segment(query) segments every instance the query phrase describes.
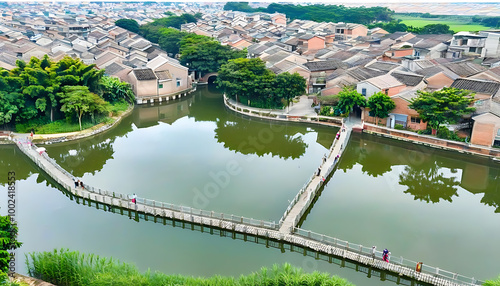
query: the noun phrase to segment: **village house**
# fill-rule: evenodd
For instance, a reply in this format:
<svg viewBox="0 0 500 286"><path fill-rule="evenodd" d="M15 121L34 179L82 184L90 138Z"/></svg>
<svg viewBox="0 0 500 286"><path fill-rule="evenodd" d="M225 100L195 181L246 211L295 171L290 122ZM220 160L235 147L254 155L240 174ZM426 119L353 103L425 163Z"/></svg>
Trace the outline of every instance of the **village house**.
<svg viewBox="0 0 500 286"><path fill-rule="evenodd" d="M186 94L191 91L192 83L192 79L188 72L188 68L181 65L174 59L162 55L160 55L147 63L146 67L133 69L128 75L128 82L132 85L136 98L138 104L149 102L167 100L176 98Z"/></svg>

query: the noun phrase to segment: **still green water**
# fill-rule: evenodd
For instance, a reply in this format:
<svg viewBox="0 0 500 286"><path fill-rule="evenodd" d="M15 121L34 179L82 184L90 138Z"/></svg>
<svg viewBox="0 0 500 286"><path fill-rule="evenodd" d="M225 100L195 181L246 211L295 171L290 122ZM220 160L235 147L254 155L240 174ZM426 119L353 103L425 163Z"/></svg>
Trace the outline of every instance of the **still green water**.
<svg viewBox="0 0 500 286"><path fill-rule="evenodd" d="M278 221L291 199L316 169L338 129L313 125L281 124L242 117L224 109L220 92L206 87L181 100L159 105L138 107L114 129L101 135L79 141L47 145L48 154L62 166L86 183L106 189L172 203L261 219ZM391 248L393 255L400 255L481 279L497 276L499 249L494 238L499 236L499 217L495 212L500 198L496 183L499 168L482 160L475 161L470 157L428 149L409 150L414 145L397 143L370 136L353 136L340 162L340 170L335 173L302 227L357 243ZM245 274L275 263L289 262L308 271L321 270L344 277L358 285L386 285L377 278L367 278L366 274L294 253L284 252L253 243L142 221L138 223L125 216L105 212L71 201L61 192L30 162L12 146L2 146L0 150L1 193L6 194L6 173L11 170L16 170L18 195L16 216L19 222L20 238L24 243L18 254L63 247L113 257L136 264L142 271L148 268L165 272L199 276ZM18 272L24 272L23 258L17 260ZM5 214L5 199L0 199L0 213ZM399 174L409 174L400 180Z"/></svg>

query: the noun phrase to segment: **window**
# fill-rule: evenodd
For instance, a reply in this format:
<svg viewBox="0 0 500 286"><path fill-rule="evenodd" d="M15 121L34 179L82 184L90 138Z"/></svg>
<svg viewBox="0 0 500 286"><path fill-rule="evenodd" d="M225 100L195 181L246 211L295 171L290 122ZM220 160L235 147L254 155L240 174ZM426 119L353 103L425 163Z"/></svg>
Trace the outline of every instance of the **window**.
<svg viewBox="0 0 500 286"><path fill-rule="evenodd" d="M388 95L389 89L385 89L384 92L387 96Z"/></svg>
<svg viewBox="0 0 500 286"><path fill-rule="evenodd" d="M178 87L182 86L181 85L181 80L177 80L176 85Z"/></svg>
<svg viewBox="0 0 500 286"><path fill-rule="evenodd" d="M163 88L163 84L159 84L158 87L159 89Z"/></svg>
<svg viewBox="0 0 500 286"><path fill-rule="evenodd" d="M362 88L362 92L361 92L363 96L366 96L366 88Z"/></svg>
<svg viewBox="0 0 500 286"><path fill-rule="evenodd" d="M476 47L470 47L469 50L469 52L474 53L476 52Z"/></svg>
<svg viewBox="0 0 500 286"><path fill-rule="evenodd" d="M500 129L498 129L497 132L497 136L500 136Z"/></svg>
<svg viewBox="0 0 500 286"><path fill-rule="evenodd" d="M420 118L411 117L410 121L412 122L410 123L415 123L420 124L421 120Z"/></svg>

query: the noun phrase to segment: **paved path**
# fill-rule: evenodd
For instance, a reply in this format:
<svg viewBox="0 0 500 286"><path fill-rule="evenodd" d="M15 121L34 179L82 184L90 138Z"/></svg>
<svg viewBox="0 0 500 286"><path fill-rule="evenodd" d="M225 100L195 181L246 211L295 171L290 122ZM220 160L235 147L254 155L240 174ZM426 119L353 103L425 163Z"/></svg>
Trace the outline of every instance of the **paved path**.
<svg viewBox="0 0 500 286"><path fill-rule="evenodd" d="M299 102L295 103L291 103L290 107L282 110L276 109L269 109L250 107L232 99L227 99L231 104L242 109L258 112L265 112L278 115L306 116L317 116L317 114L312 106L313 100L308 98L308 96L304 95L299 97Z"/></svg>

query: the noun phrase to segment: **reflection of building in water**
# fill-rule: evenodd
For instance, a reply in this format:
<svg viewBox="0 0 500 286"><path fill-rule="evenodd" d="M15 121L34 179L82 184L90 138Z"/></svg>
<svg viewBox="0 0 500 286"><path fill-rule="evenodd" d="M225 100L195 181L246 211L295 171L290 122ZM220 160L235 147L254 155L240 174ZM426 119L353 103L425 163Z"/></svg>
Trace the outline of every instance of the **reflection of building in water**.
<svg viewBox="0 0 500 286"><path fill-rule="evenodd" d="M192 101L193 101L193 97L189 97L189 98L179 101L148 106L137 106L137 110L134 114L134 124L139 128L144 128L157 125L160 121L171 125L178 119L188 115Z"/></svg>

